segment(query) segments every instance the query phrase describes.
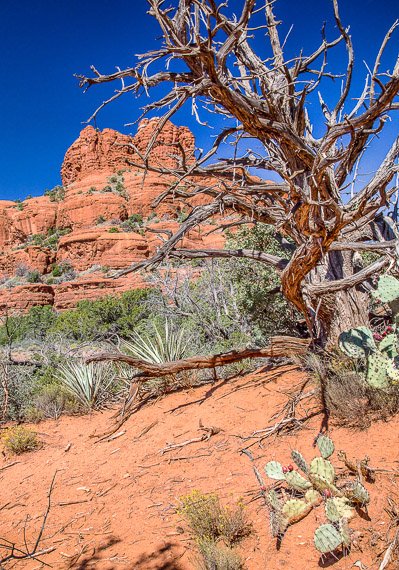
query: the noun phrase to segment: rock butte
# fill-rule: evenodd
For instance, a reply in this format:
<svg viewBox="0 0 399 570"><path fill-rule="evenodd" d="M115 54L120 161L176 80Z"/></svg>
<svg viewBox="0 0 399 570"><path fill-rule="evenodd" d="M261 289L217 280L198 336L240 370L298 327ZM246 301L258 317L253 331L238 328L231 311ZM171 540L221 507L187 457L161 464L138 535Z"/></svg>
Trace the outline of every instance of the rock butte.
<svg viewBox="0 0 399 570"><path fill-rule="evenodd" d="M155 212L150 206L156 197L168 188L168 181L157 174L148 173L144 177L142 169L128 165L127 161L143 163L133 146L143 155L158 123L158 118L141 120L134 138L106 128L101 132L89 126L82 130L79 137L67 151L61 169L61 177L66 196L60 201L51 201L49 196L26 199L21 206L12 201L0 201L0 278L13 277L20 265L48 276L54 263L66 261L79 273L86 272L94 266L122 269L137 261L150 257L162 243L161 237L149 230L167 229L175 231L179 224L177 220L181 210L181 203L170 201L161 203L156 212L159 223L148 223L143 234L123 231L120 227L118 233L109 233L110 223L124 221L133 213L146 217ZM0 311L6 306L11 310L25 312L33 305L53 305L56 310L64 310L75 307L78 301L85 298L93 299L145 286L145 277L135 273L116 279L106 279L102 271L97 270L81 275L75 280L55 285L40 283L24 284L11 288L6 284L0 286ZM178 127L168 122L162 130L149 156L149 162L175 168L184 151L187 163L193 160L194 136L187 127ZM203 226L190 232L183 241L183 248L223 247L224 237L216 233L203 237L212 227ZM39 245L26 245L28 238L36 234L46 234L53 228L70 229L70 233L60 238L56 251ZM124 192L119 193L103 189L110 184L109 178L121 170L125 170L117 179L123 181ZM106 221L98 225L100 216Z"/></svg>

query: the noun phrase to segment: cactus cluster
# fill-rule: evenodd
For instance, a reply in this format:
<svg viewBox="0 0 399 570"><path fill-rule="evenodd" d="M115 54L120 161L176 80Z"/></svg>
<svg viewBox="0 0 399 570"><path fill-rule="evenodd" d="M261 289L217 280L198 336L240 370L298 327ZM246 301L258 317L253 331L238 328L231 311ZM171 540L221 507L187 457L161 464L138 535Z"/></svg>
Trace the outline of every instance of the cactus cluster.
<svg viewBox="0 0 399 570"><path fill-rule="evenodd" d="M275 490L271 489L266 495L266 500L269 508L271 528L274 537L283 534L289 526L306 517L313 508L318 506L324 501L324 511L329 522L320 526L316 531L314 537L314 542L316 549L323 553L334 550L341 545L346 547L350 545L350 538L348 522L355 514L356 503L365 506L371 501L368 492L358 480L354 480L343 488L339 488L336 484L335 468L329 459L335 450L332 440L326 436L318 436L317 443L321 456L316 457L308 464L301 453L292 449L291 456L297 467L305 476L291 466L282 466L278 461L271 461L267 463L264 469L267 476L272 479L283 481L296 496L284 502L285 494L283 489L281 499Z"/></svg>
<svg viewBox="0 0 399 570"><path fill-rule="evenodd" d="M338 345L342 352L351 357L366 359L366 368L365 381L373 388L386 388L393 384L399 383L399 345L395 326L387 326L385 330L373 334L368 328L363 326L341 333L338 340ZM395 323L398 319L399 307L399 279L386 275L379 278L377 286L372 295L377 302L388 303L393 314Z"/></svg>

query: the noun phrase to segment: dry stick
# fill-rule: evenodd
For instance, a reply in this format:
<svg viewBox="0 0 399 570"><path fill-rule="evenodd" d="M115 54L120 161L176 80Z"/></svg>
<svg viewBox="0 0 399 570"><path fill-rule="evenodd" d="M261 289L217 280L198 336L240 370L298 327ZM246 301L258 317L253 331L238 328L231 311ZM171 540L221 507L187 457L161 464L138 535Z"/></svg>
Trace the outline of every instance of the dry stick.
<svg viewBox="0 0 399 570"><path fill-rule="evenodd" d="M11 543L5 539L2 539L10 545L2 545L1 546L11 549L11 554L5 557L0 560L0 568L3 568L2 564L10 560L34 559L46 566L50 566L44 562L37 557L38 555L37 550L41 540L44 530L47 519L51 506L51 496L54 486L55 479L58 471L56 470L53 476L48 493L48 503L46 511L44 515L42 525L40 529L39 533L32 551L30 553L25 541L26 551L16 548L14 543ZM41 553L49 552L45 551Z"/></svg>
<svg viewBox="0 0 399 570"><path fill-rule="evenodd" d="M2 406L2 413L1 420L4 421L6 414L7 410L9 393L8 386L8 370L3 360L1 363L3 368L2 381L1 383L4 391L4 394Z"/></svg>
<svg viewBox="0 0 399 570"><path fill-rule="evenodd" d="M203 426L201 419L199 421L199 427L198 429L206 432L202 436L197 438L193 438L182 443L176 444L168 444L168 446L158 451L158 453L164 454L165 452L170 451L174 449L183 447L191 443L199 442L204 441L208 441L212 435L215 435L223 431L221 428L215 427L209 427Z"/></svg>
<svg viewBox="0 0 399 570"><path fill-rule="evenodd" d="M2 467L0 467L0 471L4 470L16 464L20 463L20 461L15 461L11 463Z"/></svg>

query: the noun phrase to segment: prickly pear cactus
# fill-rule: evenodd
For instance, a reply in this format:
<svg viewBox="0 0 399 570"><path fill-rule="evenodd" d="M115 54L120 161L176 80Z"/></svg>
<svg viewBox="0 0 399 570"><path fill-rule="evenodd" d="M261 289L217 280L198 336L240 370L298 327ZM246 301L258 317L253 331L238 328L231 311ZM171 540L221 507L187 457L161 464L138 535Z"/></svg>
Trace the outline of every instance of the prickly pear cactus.
<svg viewBox="0 0 399 570"><path fill-rule="evenodd" d="M346 497L353 502L358 503L362 505L367 505L370 501L369 493L358 481L354 481L353 483L345 492Z"/></svg>
<svg viewBox="0 0 399 570"><path fill-rule="evenodd" d="M285 474L282 467L280 463L276 461L271 461L266 464L266 465L264 469L265 473L269 478L274 479L281 480L285 480Z"/></svg>
<svg viewBox="0 0 399 570"><path fill-rule="evenodd" d="M271 507L277 510L280 510L280 504L277 493L276 492L274 489L271 489L268 494L268 501Z"/></svg>
<svg viewBox="0 0 399 570"><path fill-rule="evenodd" d="M339 522L339 531L342 538L342 543L344 547L349 548L351 544L351 539L348 521L346 518L341 518Z"/></svg>
<svg viewBox="0 0 399 570"><path fill-rule="evenodd" d="M365 379L371 387L376 388L387 388L389 385L387 377L387 367L391 361L390 361L388 357L380 352L376 352L371 354L367 356L367 370Z"/></svg>
<svg viewBox="0 0 399 570"><path fill-rule="evenodd" d="M282 509L282 513L283 517L287 520L287 524L293 524L301 520L312 510L313 506L312 504L298 499L292 499L287 501L284 505Z"/></svg>
<svg viewBox="0 0 399 570"><path fill-rule="evenodd" d="M308 476L309 472L307 464L304 458L300 452L296 450L292 450L291 453L292 458L295 463L300 470Z"/></svg>
<svg viewBox="0 0 399 570"><path fill-rule="evenodd" d="M383 303L391 302L399 298L399 281L395 278L388 275L379 277L377 288L372 292L372 296Z"/></svg>
<svg viewBox="0 0 399 570"><path fill-rule="evenodd" d="M335 522L339 521L340 517L340 515L337 507L333 499L328 498L326 501L325 506L325 512L327 519L331 522Z"/></svg>
<svg viewBox="0 0 399 570"><path fill-rule="evenodd" d="M322 524L316 531L314 535L314 543L317 550L323 554L334 550L342 544L343 540L341 535L332 524Z"/></svg>
<svg viewBox="0 0 399 570"><path fill-rule="evenodd" d="M314 474L318 475L326 480L330 483L334 483L335 475L335 471L334 467L330 461L321 457L316 457L311 461L309 469L309 475Z"/></svg>
<svg viewBox="0 0 399 570"><path fill-rule="evenodd" d="M318 447L321 455L324 459L327 459L334 453L335 447L332 441L329 437L322 435L318 437L317 442Z"/></svg>
<svg viewBox="0 0 399 570"><path fill-rule="evenodd" d="M338 339L338 345L342 352L349 356L357 358L360 357L365 357L372 351L376 350L376 346L374 341L372 332L365 325L357 328L342 332Z"/></svg>
<svg viewBox="0 0 399 570"><path fill-rule="evenodd" d="M321 495L317 490L313 489L310 489L306 492L305 497L305 501L312 504L314 506L318 506L322 501L323 500Z"/></svg>
<svg viewBox="0 0 399 570"><path fill-rule="evenodd" d="M304 492L311 487L311 483L303 477L296 471L288 471L285 475L285 479L287 483L291 488L295 490Z"/></svg>
<svg viewBox="0 0 399 570"><path fill-rule="evenodd" d="M386 369L386 373L388 377L392 382L394 384L399 384L399 368L397 364L398 357L397 357L393 360L388 362Z"/></svg>
<svg viewBox="0 0 399 570"><path fill-rule="evenodd" d="M392 359L399 354L399 348L397 338L395 334L387 334L380 342L378 347L379 351L387 355L391 359Z"/></svg>

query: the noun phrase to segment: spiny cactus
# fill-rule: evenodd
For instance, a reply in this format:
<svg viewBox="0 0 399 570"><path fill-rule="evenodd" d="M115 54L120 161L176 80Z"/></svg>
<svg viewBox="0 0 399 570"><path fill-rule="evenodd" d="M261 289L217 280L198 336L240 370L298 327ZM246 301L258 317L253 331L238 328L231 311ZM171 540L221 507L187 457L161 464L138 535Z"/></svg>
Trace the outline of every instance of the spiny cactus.
<svg viewBox="0 0 399 570"><path fill-rule="evenodd" d="M387 368L390 362L387 356L386 356L380 352L376 352L371 354L367 356L367 365L366 380L371 387L376 388L384 388L388 387L387 372Z"/></svg>
<svg viewBox="0 0 399 570"><path fill-rule="evenodd" d="M374 341L372 332L366 326L361 326L357 328L342 332L338 339L338 345L342 352L343 352L348 356L355 357L365 357L372 351L377 349Z"/></svg>
<svg viewBox="0 0 399 570"><path fill-rule="evenodd" d="M309 472L307 464L304 458L301 453L296 450L292 450L291 453L292 458L295 463L300 470L308 476Z"/></svg>
<svg viewBox="0 0 399 570"><path fill-rule="evenodd" d="M303 477L296 471L288 471L285 475L285 479L287 483L291 488L295 490L304 492L312 486L310 482Z"/></svg>
<svg viewBox="0 0 399 570"><path fill-rule="evenodd" d="M322 553L330 552L340 546L349 547L351 542L351 538L348 521L354 517L356 504L367 505L370 499L368 492L358 480L353 481L342 488L337 488L335 469L329 458L334 452L335 448L331 439L326 436L319 436L317 442L321 457L316 457L308 464L300 452L296 450L291 451L292 459L308 478L304 477L290 465L284 467L277 461L269 461L265 468L265 472L270 478L285 481L286 485L295 491L295 498L291 498L282 502L287 492L287 487L281 489L281 496L273 489L266 494L266 499L269 509L272 533L275 537L284 533L289 525L296 523L305 517L313 508L318 506L324 501L324 511L329 523L321 525L315 532L314 541L316 548Z"/></svg>
<svg viewBox="0 0 399 570"><path fill-rule="evenodd" d="M379 351L387 355L391 359L392 359L399 354L399 349L398 342L397 338L395 334L387 334L380 342L379 347Z"/></svg>
<svg viewBox="0 0 399 570"><path fill-rule="evenodd" d="M312 504L314 506L318 506L322 501L323 500L321 495L317 490L313 489L309 489L305 494L305 501Z"/></svg>
<svg viewBox="0 0 399 570"><path fill-rule="evenodd" d="M334 467L331 462L326 459L322 457L315 457L310 464L309 469L309 475L314 474L318 475L326 480L330 483L334 483L335 477L335 471Z"/></svg>
<svg viewBox="0 0 399 570"><path fill-rule="evenodd" d="M271 461L266 464L266 465L264 469L265 473L269 478L274 479L281 480L285 480L285 475L283 471L283 469L280 463L276 461Z"/></svg>
<svg viewBox="0 0 399 570"><path fill-rule="evenodd" d="M314 535L314 543L316 548L319 552L324 553L330 552L334 550L343 543L343 539L341 535L332 524L322 524L316 531Z"/></svg>
<svg viewBox="0 0 399 570"><path fill-rule="evenodd" d="M399 298L399 281L395 278L388 275L379 277L377 288L372 292L372 296L377 300L383 303L391 302Z"/></svg>
<svg viewBox="0 0 399 570"><path fill-rule="evenodd" d="M326 500L325 507L325 512L327 517L330 522L336 522L342 518L344 518L348 520L352 519L355 514L355 510L350 501L345 497L334 497L334 498Z"/></svg>
<svg viewBox="0 0 399 570"><path fill-rule="evenodd" d="M370 501L369 493L361 483L355 480L345 491L345 496L353 502L363 505L367 505Z"/></svg>
<svg viewBox="0 0 399 570"><path fill-rule="evenodd" d="M318 447L321 454L324 459L327 459L334 453L335 447L332 441L329 437L322 435L318 437L317 442Z"/></svg>

